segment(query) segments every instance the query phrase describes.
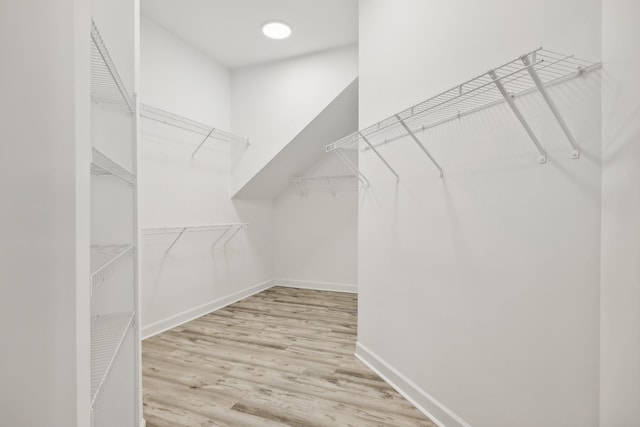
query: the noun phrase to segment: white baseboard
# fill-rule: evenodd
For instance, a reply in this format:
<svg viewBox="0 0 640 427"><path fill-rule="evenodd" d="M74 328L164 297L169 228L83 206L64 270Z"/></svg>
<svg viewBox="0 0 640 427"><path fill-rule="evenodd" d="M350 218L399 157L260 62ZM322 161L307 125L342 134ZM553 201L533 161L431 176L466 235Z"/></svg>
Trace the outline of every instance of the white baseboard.
<svg viewBox="0 0 640 427"><path fill-rule="evenodd" d="M357 342L355 356L359 359L408 400L421 412L429 418L440 427L470 427L472 426L414 383L381 358L359 342Z"/></svg>
<svg viewBox="0 0 640 427"><path fill-rule="evenodd" d="M142 327L141 334L143 340L171 329L202 316L227 306L233 303L270 288L274 285L274 281L269 280L250 287L232 294L190 309L178 314L171 316L167 318Z"/></svg>
<svg viewBox="0 0 640 427"><path fill-rule="evenodd" d="M274 279L274 286L279 286L297 288L327 291L351 293L357 293L357 285L353 284L348 284L325 282L319 282L302 280L286 279Z"/></svg>

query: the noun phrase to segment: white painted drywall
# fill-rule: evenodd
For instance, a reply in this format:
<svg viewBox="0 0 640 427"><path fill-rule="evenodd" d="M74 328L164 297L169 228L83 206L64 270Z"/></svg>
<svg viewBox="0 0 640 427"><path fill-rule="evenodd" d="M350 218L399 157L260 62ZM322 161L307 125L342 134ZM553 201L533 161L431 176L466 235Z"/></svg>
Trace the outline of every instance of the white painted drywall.
<svg viewBox="0 0 640 427"><path fill-rule="evenodd" d="M358 182L355 176L348 178L330 178L313 181L307 181L299 187L292 183L275 201L275 277L279 280L301 283L357 285L357 222ZM349 171L337 156L328 153L301 175L307 177L325 177L350 175Z"/></svg>
<svg viewBox="0 0 640 427"><path fill-rule="evenodd" d="M250 229L239 232L225 248L210 248L218 235L211 232L186 234L167 257L163 256L175 235L143 236L141 243L141 269L143 337L202 314L217 301L273 278L273 201L231 201L228 194L230 170L230 146L225 142L208 141L193 159L191 153L201 140L201 136L142 118L140 149L140 224L142 228L181 224L224 223L248 222ZM229 126L230 72L146 19L142 20L141 61L142 102L206 123L224 128Z"/></svg>
<svg viewBox="0 0 640 427"><path fill-rule="evenodd" d="M326 146L358 130L358 83L357 78L340 93L285 146L240 189L233 197L237 199L273 199L284 191L292 177L302 174L316 162L327 155ZM329 154L334 157L334 152ZM279 112L273 112L277 116Z"/></svg>
<svg viewBox="0 0 640 427"><path fill-rule="evenodd" d="M640 15L640 2L632 0L603 0L603 31L602 44L604 68L603 78L602 135L603 170L602 175L602 227L601 326L600 426L605 427L629 427L638 425L640 420L640 266L638 262L640 251L640 83L637 76L640 65L640 29L637 19Z"/></svg>
<svg viewBox="0 0 640 427"><path fill-rule="evenodd" d="M570 160L567 142L538 94L516 100L551 156L547 165L538 165L535 149L509 108L503 105L436 128L427 133L427 144L446 172L443 180L416 146L407 139L383 146L380 150L401 175L397 186L383 164L370 153L361 153L360 166L371 182L359 207L359 342L397 377L413 387L409 392L448 427L467 424L478 427L513 426L596 426L598 422L600 200L600 75L596 73L555 87L550 91L584 151L581 160ZM540 45L595 60L600 59L600 0L547 0L531 2L461 0L457 2L364 0L360 1L360 123L362 128Z"/></svg>
<svg viewBox="0 0 640 427"><path fill-rule="evenodd" d="M230 112L231 93L230 80L230 71L152 21L142 16L141 25L142 78L140 95L142 102L228 131L231 125Z"/></svg>
<svg viewBox="0 0 640 427"><path fill-rule="evenodd" d="M45 2L10 0L0 2L0 92L0 126L2 133L0 156L2 206L0 218L5 225L0 232L0 338L0 424L8 426L44 426L61 427L89 425L89 168L90 161L89 128L89 41L90 5L85 1L57 0Z"/></svg>
<svg viewBox="0 0 640 427"><path fill-rule="evenodd" d="M357 46L350 46L274 62L232 70L232 131L251 140L253 144L240 154L239 159L234 158L234 164L230 191L233 196L247 182L303 129L358 76Z"/></svg>

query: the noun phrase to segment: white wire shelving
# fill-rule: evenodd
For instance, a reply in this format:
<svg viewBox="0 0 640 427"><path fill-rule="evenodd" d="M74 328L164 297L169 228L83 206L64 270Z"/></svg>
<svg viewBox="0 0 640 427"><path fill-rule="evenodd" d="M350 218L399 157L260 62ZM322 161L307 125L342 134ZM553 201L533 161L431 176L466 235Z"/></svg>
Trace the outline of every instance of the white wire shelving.
<svg viewBox="0 0 640 427"><path fill-rule="evenodd" d="M110 175L120 179L131 185L135 185L135 176L124 168L95 148L92 148L91 174L96 176L105 175Z"/></svg>
<svg viewBox="0 0 640 427"><path fill-rule="evenodd" d="M142 228L142 235L175 234L177 235L165 252L165 257L169 254L171 250L182 237L185 233L198 232L217 232L222 231L211 246L216 247L221 242L223 247L227 245L240 230L249 228L249 223L225 223L223 224L209 224L197 225L175 226L170 226L150 228Z"/></svg>
<svg viewBox="0 0 640 427"><path fill-rule="evenodd" d="M98 316L93 319L91 325L91 407L94 414L98 410L102 390L108 382L111 369L118 355L127 334L132 327L135 312L118 314Z"/></svg>
<svg viewBox="0 0 640 427"><path fill-rule="evenodd" d="M237 142L248 146L251 142L247 139L228 132L164 110L144 104L140 104L140 116L144 118L185 130L200 135L204 137L192 153L193 158L208 139L214 139L230 143Z"/></svg>
<svg viewBox="0 0 640 427"><path fill-rule="evenodd" d="M566 137L571 151L571 158L576 159L580 158L580 148L576 140L547 91L548 86L599 68L601 63L586 60L540 48L538 48L504 64L398 113L388 118L326 146L326 152L335 152L354 174L366 181L363 175L347 157L342 150L347 149L370 150L382 161L394 176L398 179L398 174L377 149L378 146L407 137L416 144L443 176L443 169L427 148L417 134L426 130L493 106L506 102L521 124L531 140L538 155L538 163L546 163L547 153L516 104L515 99L523 95L538 91L554 116Z"/></svg>
<svg viewBox="0 0 640 427"><path fill-rule="evenodd" d="M97 103L122 105L127 107L130 112L134 112L134 104L118 72L106 46L97 28L96 24L92 20L91 37L91 98Z"/></svg>
<svg viewBox="0 0 640 427"><path fill-rule="evenodd" d="M290 182L295 185L300 195L304 196L308 194L308 188L306 187L313 186L327 188L333 193L337 187L345 185L350 181L356 180L358 176L352 175L332 175L330 176L304 176L292 178Z"/></svg>
<svg viewBox="0 0 640 427"><path fill-rule="evenodd" d="M90 252L91 256L90 262L91 264L91 285L92 293L112 275L124 261L131 259L135 251L134 245L93 245Z"/></svg>

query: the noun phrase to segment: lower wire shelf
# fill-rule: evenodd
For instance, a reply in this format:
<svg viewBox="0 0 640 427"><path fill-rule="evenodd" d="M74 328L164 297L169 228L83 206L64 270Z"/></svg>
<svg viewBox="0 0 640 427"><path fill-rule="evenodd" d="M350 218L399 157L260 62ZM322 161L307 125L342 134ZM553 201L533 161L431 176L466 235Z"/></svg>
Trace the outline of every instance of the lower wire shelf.
<svg viewBox="0 0 640 427"><path fill-rule="evenodd" d="M91 325L91 407L94 414L99 406L101 393L108 381L114 363L127 334L132 328L135 313L120 313L122 314L104 315L98 316L93 319Z"/></svg>
<svg viewBox="0 0 640 427"><path fill-rule="evenodd" d="M116 177L131 185L135 184L135 176L127 170L98 150L93 146L92 151L91 174L96 176L109 175Z"/></svg>
<svg viewBox="0 0 640 427"><path fill-rule="evenodd" d="M134 245L93 245L90 252L91 256L91 280L92 294L117 268L121 262L131 258L134 252Z"/></svg>

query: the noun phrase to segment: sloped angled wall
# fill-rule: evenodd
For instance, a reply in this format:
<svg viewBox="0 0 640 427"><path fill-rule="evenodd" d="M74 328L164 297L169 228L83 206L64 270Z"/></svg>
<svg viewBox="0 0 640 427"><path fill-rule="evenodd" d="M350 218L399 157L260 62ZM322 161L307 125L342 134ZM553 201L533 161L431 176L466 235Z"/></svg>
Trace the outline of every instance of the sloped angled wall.
<svg viewBox="0 0 640 427"><path fill-rule="evenodd" d="M232 132L251 139L252 145L233 160L230 194L234 195L243 186L297 135L358 76L358 60L357 45L300 56L286 60L233 70L232 75L232 98L231 102Z"/></svg>
<svg viewBox="0 0 640 427"><path fill-rule="evenodd" d="M232 196L237 199L272 199L278 196L288 185L291 178L300 175L323 157L330 156L335 157L333 153L326 153L325 146L357 130L358 122L358 84L357 79L352 82L341 92L288 143L272 158L244 185Z"/></svg>

